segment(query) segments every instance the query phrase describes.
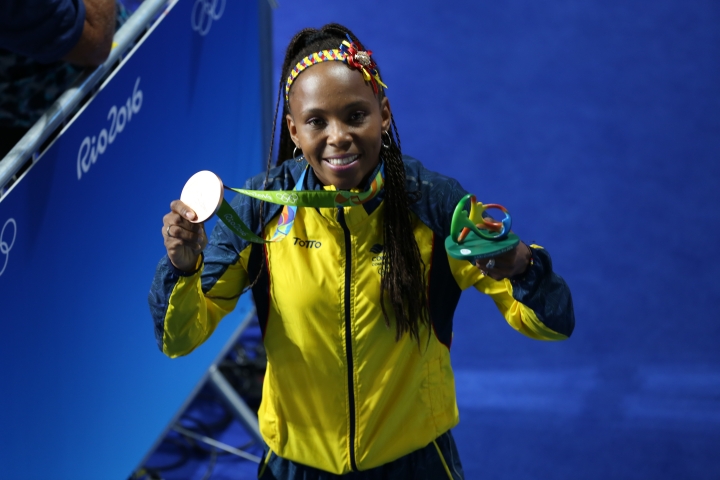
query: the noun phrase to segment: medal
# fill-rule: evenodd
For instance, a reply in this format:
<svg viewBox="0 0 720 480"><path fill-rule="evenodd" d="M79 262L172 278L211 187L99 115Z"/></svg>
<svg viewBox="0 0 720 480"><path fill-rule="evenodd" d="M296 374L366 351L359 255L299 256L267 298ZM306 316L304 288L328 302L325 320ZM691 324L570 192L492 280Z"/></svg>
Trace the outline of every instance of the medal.
<svg viewBox="0 0 720 480"><path fill-rule="evenodd" d="M381 167L368 189L363 192L318 190L314 191L300 190L306 176L307 168L302 172L294 190L289 191L240 189L224 186L222 180L215 174L207 170L196 173L187 181L181 193L180 200L193 210L198 217L192 223L201 223L206 221L216 213L221 221L238 236L253 243L268 243L280 241L288 235L293 225L298 207L329 208L358 206L374 198L384 186L384 167ZM270 240L266 240L254 234L241 219L224 197L225 189L267 202L284 206L277 227Z"/></svg>

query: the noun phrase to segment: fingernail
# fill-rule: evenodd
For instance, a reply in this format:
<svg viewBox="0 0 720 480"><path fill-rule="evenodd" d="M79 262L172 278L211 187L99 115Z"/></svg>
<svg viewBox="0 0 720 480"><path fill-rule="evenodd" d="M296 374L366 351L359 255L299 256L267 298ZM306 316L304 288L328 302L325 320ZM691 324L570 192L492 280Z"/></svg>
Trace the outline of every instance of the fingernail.
<svg viewBox="0 0 720 480"><path fill-rule="evenodd" d="M186 211L185 216L189 219L191 220L194 219L194 213L190 211Z"/></svg>

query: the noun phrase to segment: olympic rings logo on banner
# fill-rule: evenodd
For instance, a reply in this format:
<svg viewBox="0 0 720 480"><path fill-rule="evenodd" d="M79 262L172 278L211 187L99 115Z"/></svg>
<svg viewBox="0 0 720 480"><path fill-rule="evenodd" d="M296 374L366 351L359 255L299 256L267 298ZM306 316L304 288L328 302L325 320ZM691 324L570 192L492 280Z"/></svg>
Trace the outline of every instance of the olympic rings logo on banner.
<svg viewBox="0 0 720 480"><path fill-rule="evenodd" d="M12 217L5 222L5 223L0 233L0 251L5 257L5 259L2 267L0 270L0 276L2 276L7 266L9 259L9 253L13 246L16 238L17 230L17 226L15 221ZM12 240L8 243L6 240L6 231L9 224L12 224L13 230L12 236Z"/></svg>
<svg viewBox="0 0 720 480"><path fill-rule="evenodd" d="M289 203L292 204L297 203L298 199L298 195L293 193L294 194L278 194L278 198L281 202L285 203Z"/></svg>
<svg viewBox="0 0 720 480"><path fill-rule="evenodd" d="M191 15L191 23L193 30L197 31L202 36L207 35L210 30L213 21L219 20L223 15L226 4L226 0L196 0Z"/></svg>

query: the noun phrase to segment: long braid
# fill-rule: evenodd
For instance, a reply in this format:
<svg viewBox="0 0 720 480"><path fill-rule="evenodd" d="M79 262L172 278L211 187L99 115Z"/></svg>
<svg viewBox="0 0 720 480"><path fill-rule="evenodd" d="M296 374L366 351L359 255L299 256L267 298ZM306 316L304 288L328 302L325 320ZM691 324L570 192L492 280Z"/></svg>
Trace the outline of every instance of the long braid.
<svg viewBox="0 0 720 480"><path fill-rule="evenodd" d="M415 197L415 192L407 192L405 170L402 158L399 135L393 117L392 121L393 131L388 133L393 144L384 149L383 158L385 162L386 181L385 196L384 242L385 246L381 269L381 303L386 324L388 320L384 299L388 296L396 318L396 338L398 339L406 332L419 341L419 327L421 323L429 326L430 322L428 308L427 287L425 279L425 265L422 260L417 242L414 236L410 206Z"/></svg>
<svg viewBox="0 0 720 480"><path fill-rule="evenodd" d="M381 267L381 307L386 324L390 327L390 316L384 303L387 297L395 315L397 341L407 332L413 339L419 340L420 324L430 326L425 269L413 231L410 204L416 200L418 192L408 192L398 130L393 117L391 116L392 129L388 133L391 144L388 149L384 147L381 156L385 163L385 191L384 205L385 215L383 224L384 252ZM304 57L321 50L336 48L347 34L357 45L362 45L358 38L347 28L338 24L328 24L319 29L304 29L294 36L287 49L281 72L267 168L269 172L275 133L275 124L286 79L293 67ZM294 146L285 119L290 110L287 102L283 101L278 152L276 166L293 157ZM265 229L261 203L261 228ZM384 98L384 91L380 89L379 99ZM265 185L269 178L266 172Z"/></svg>
<svg viewBox="0 0 720 480"><path fill-rule="evenodd" d="M278 87L278 91L272 125L269 151L266 163L265 177L263 183L263 189L267 188L272 159L278 112L284 86L284 77L282 72L286 72L291 61L296 55L297 45L300 39L309 34L316 32L315 29L309 28L300 31L292 38L286 51ZM284 101L281 121L284 128L281 127L281 133L279 149L282 155L287 148L286 142L291 142L284 119L287 113ZM259 207L260 236L265 229L264 208L266 203L260 200ZM266 267L263 261L262 265L254 279L248 286L243 289L243 293L252 289L257 283Z"/></svg>

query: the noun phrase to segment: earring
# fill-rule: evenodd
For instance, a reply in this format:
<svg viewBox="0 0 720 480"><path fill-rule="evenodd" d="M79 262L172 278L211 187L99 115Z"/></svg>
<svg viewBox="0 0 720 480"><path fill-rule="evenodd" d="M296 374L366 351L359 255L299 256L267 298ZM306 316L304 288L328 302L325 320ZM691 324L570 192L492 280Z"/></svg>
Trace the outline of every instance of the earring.
<svg viewBox="0 0 720 480"><path fill-rule="evenodd" d="M388 149L392 146L392 139L388 131L383 131L381 135L381 144L383 148ZM388 144L383 143L382 140L382 134L387 135L388 140Z"/></svg>
<svg viewBox="0 0 720 480"><path fill-rule="evenodd" d="M299 157L295 155L298 149L298 148L296 145L293 151L293 159L297 162L299 163L300 162L304 159L304 156L302 154L302 150L299 151L301 151L301 155Z"/></svg>

